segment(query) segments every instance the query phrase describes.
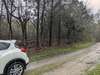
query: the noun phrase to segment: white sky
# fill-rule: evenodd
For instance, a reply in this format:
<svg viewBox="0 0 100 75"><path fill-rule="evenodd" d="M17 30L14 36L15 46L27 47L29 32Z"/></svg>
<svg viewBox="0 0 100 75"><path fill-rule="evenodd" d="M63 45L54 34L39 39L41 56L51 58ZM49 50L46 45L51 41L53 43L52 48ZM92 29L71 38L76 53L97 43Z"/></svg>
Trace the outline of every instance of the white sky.
<svg viewBox="0 0 100 75"><path fill-rule="evenodd" d="M89 9L90 7L93 11L93 13L96 13L99 9L100 11L100 0L84 0L82 1L87 1L87 5Z"/></svg>

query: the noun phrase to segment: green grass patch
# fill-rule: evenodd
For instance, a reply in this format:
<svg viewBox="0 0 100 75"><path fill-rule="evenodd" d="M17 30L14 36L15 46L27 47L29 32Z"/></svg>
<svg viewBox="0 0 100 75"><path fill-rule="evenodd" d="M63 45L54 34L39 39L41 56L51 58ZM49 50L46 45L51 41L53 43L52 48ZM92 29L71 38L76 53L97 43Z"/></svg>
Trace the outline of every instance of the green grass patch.
<svg viewBox="0 0 100 75"><path fill-rule="evenodd" d="M86 72L86 75L100 75L100 65L97 65L96 68L93 69L93 70Z"/></svg>
<svg viewBox="0 0 100 75"><path fill-rule="evenodd" d="M83 42L85 43L81 43L73 44L67 47L59 48L54 48L50 47L52 48L47 48L42 50L39 52L35 53L31 52L28 54L30 58L31 63L32 62L41 60L47 58L55 56L62 54L68 53L80 50L81 49L86 48L92 45L94 43L88 42Z"/></svg>

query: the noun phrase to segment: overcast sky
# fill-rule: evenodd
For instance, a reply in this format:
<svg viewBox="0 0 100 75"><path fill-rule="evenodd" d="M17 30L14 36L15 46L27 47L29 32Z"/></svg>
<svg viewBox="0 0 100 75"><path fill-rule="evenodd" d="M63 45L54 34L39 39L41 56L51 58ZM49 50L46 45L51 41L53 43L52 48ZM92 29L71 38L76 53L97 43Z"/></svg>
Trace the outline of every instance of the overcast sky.
<svg viewBox="0 0 100 75"><path fill-rule="evenodd" d="M84 1L88 1L87 5L89 9L90 7L93 11L93 13L96 13L99 9L100 11L100 0L82 0Z"/></svg>

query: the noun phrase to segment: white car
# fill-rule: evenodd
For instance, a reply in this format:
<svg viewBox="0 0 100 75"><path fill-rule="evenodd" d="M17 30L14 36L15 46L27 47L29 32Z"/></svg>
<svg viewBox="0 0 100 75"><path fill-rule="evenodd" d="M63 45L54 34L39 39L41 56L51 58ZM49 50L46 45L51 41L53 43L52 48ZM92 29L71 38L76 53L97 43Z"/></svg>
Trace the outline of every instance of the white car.
<svg viewBox="0 0 100 75"><path fill-rule="evenodd" d="M29 59L26 53L27 49L25 48L21 48L21 49L16 47L15 42L17 41L15 40L0 40L0 75L2 74L7 75L23 75L24 71L25 70L28 63L29 63Z"/></svg>

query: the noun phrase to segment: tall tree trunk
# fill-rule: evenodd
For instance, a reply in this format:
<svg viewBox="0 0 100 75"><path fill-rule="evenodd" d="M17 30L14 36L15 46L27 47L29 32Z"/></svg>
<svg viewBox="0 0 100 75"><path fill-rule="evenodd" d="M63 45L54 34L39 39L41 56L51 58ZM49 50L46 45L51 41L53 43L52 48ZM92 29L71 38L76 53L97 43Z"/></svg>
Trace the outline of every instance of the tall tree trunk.
<svg viewBox="0 0 100 75"><path fill-rule="evenodd" d="M43 6L41 18L41 30L40 34L41 40L41 46L43 41L43 36L44 24L44 14L46 6L46 0L43 0Z"/></svg>
<svg viewBox="0 0 100 75"><path fill-rule="evenodd" d="M39 28L40 20L39 22L40 16L40 0L37 0L37 25L36 32L37 30L36 35L36 47L38 48L40 44L39 37Z"/></svg>
<svg viewBox="0 0 100 75"><path fill-rule="evenodd" d="M59 15L59 19L58 28L58 38L57 45L59 46L61 43L61 15Z"/></svg>
<svg viewBox="0 0 100 75"><path fill-rule="evenodd" d="M0 39L2 35L1 30L2 19L3 9L3 2L1 5L0 17Z"/></svg>
<svg viewBox="0 0 100 75"><path fill-rule="evenodd" d="M54 0L52 0L51 3L51 12L50 17L49 30L49 46L52 46L52 32L53 20L53 8Z"/></svg>
<svg viewBox="0 0 100 75"><path fill-rule="evenodd" d="M58 35L57 40L58 38L57 43L58 47L61 43L61 0L59 0L59 11L58 20L59 18L58 23Z"/></svg>
<svg viewBox="0 0 100 75"><path fill-rule="evenodd" d="M27 26L26 28L27 23L21 22L21 27L23 38L23 42L26 42L27 38Z"/></svg>
<svg viewBox="0 0 100 75"><path fill-rule="evenodd" d="M13 35L12 24L13 23L9 22L9 38L12 39L13 37Z"/></svg>
<svg viewBox="0 0 100 75"><path fill-rule="evenodd" d="M7 12L7 19L9 27L9 39L11 40L13 38L13 34L12 25L12 16L8 14L10 13Z"/></svg>

